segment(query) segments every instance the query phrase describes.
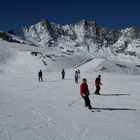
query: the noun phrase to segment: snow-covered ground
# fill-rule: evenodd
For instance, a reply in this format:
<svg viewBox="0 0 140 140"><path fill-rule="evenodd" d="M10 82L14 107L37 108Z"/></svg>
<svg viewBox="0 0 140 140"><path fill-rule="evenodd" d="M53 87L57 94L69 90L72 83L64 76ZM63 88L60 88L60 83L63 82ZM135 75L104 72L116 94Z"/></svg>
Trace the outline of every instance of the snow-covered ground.
<svg viewBox="0 0 140 140"><path fill-rule="evenodd" d="M84 56L80 61L80 57L71 58L70 61L68 59L64 59L63 63L67 63L71 61L70 68L67 65L65 80L61 80L61 71L59 68L52 72L48 71L44 68L44 74L43 76L44 82L38 82L38 77L37 72L40 68L40 61L35 57L29 54L31 48L22 48L21 50L14 45L14 47L10 46L9 49L4 50L2 43L0 62L0 127L0 140L139 140L140 136L140 95L139 91L140 83L140 75L132 75L132 73L122 74L120 69L119 74L111 73L111 70L107 73L98 71L98 69L103 63L105 66L105 62L103 58L96 58L90 61L84 59ZM92 112L84 107L84 103L83 99L78 100L77 102L69 106L72 102L80 98L79 87L82 78L87 78L90 91L90 99L95 112ZM93 94L95 89L94 82L95 79L98 74L102 74L102 79L101 96ZM80 68L81 74L81 78L78 84L74 83L74 71ZM74 63L73 59L74 59L77 64L76 66L71 65ZM62 66L61 62L61 58L58 62ZM34 51L39 49L35 48ZM24 69L18 69L20 68L26 68Z"/></svg>

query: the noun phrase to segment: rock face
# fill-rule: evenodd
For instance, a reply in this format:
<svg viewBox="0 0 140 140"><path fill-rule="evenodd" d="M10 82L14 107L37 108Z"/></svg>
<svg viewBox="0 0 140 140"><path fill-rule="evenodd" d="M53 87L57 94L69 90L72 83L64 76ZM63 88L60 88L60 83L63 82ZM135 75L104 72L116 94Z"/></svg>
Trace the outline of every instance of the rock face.
<svg viewBox="0 0 140 140"><path fill-rule="evenodd" d="M140 59L140 30L136 29L132 27L131 28L127 28L121 31L121 34L119 38L118 37L118 41L112 46L115 48L115 52L118 53L124 54L127 55L133 56L139 59Z"/></svg>
<svg viewBox="0 0 140 140"><path fill-rule="evenodd" d="M12 38L13 37L8 34L8 33L1 31L0 32L0 38L6 41L10 42L21 43L17 40Z"/></svg>
<svg viewBox="0 0 140 140"><path fill-rule="evenodd" d="M87 44L95 44L100 47L104 46L106 47L112 45L117 41L120 34L120 31L103 28L104 27L100 26L95 22L91 22L83 20L79 21L77 24L61 26L51 22L44 20L42 21L29 27L25 27L13 30L12 29L9 33L22 37L24 39L31 41L33 41L39 44L48 46L52 46L55 44L60 44L58 43L62 41L64 42L71 43L75 45L80 46Z"/></svg>
<svg viewBox="0 0 140 140"><path fill-rule="evenodd" d="M89 21L81 20L77 23L72 25L68 25L62 26L61 25L50 22L47 20L42 20L42 21L34 25L27 27L20 28L13 30L9 31L9 33L18 36L23 39L39 46L48 47L59 46L59 47L64 49L65 47L78 48L92 52L96 52L100 50L100 49L107 50L109 49L111 53L117 54L132 55L137 57L138 59L140 56L140 31L136 29L132 28L127 28L123 30L118 30L108 29L103 27L99 25L95 22L93 21Z"/></svg>

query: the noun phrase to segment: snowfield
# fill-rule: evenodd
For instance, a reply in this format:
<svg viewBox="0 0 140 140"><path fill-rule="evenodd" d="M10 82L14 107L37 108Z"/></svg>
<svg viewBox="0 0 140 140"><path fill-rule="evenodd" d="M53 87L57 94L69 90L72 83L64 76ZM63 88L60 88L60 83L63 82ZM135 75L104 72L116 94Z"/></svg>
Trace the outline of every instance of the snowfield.
<svg viewBox="0 0 140 140"><path fill-rule="evenodd" d="M36 48L25 46L21 48L15 44L6 44L5 42L1 42L0 47L0 120L0 140L139 140L140 136L140 89L139 91L140 83L140 76L138 71L139 65L138 60L136 64L132 62L130 63L120 62L118 60L114 61L108 61L103 58L91 58L86 54L83 56L76 55L67 56L63 53L63 60L61 56L62 52L57 52L57 61L52 61L52 63L48 57L43 59L47 64L47 69L42 63L42 57L36 57L31 55L31 51L39 51L45 54L53 54L54 50L47 50L46 53L44 48ZM94 108L94 112L85 108L83 99L81 99L69 106L74 101L80 98L79 88L82 78L87 78L88 86L89 86L91 103ZM98 74L102 74L101 96L93 94L95 90L94 81ZM79 84L74 83L74 71L80 68L81 74L81 78L78 83ZM38 82L38 73L39 69L43 69L43 82ZM61 67L66 68L66 76L64 80L61 79ZM116 73L114 65L118 68ZM106 66L108 70L101 69ZM134 66L132 69L131 64ZM51 67L53 70L51 73ZM116 66L116 61L118 65Z"/></svg>

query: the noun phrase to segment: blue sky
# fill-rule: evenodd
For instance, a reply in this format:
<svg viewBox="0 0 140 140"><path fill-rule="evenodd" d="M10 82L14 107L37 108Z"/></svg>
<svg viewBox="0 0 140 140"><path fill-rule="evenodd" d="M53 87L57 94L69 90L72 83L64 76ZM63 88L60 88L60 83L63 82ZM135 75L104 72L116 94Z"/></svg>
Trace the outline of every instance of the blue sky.
<svg viewBox="0 0 140 140"><path fill-rule="evenodd" d="M129 26L133 26L140 29L140 2L135 0L128 0L130 1L122 0L69 0L18 0L5 0L0 2L0 29L3 30L7 31L11 29L16 28L23 26L28 26L34 24L38 22L42 19L48 19L48 20L62 25L69 24L73 24L77 22L81 19L85 19L91 21L95 21L99 24L104 26L108 28L121 29L122 29Z"/></svg>

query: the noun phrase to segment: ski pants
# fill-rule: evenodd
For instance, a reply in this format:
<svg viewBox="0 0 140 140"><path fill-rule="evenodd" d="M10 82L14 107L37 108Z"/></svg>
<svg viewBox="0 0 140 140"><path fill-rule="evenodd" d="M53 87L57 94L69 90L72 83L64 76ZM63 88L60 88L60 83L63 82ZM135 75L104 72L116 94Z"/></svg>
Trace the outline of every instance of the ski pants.
<svg viewBox="0 0 140 140"><path fill-rule="evenodd" d="M82 96L83 100L84 98L85 103L85 107L91 107L89 96Z"/></svg>
<svg viewBox="0 0 140 140"><path fill-rule="evenodd" d="M64 79L65 75L66 74L62 74L62 79Z"/></svg>
<svg viewBox="0 0 140 140"><path fill-rule="evenodd" d="M100 85L96 85L96 89L95 94L101 94L99 93L100 89Z"/></svg>
<svg viewBox="0 0 140 140"><path fill-rule="evenodd" d="M78 77L75 77L75 83L78 83Z"/></svg>
<svg viewBox="0 0 140 140"><path fill-rule="evenodd" d="M42 75L41 77L40 75L38 81L41 82L39 81L43 81Z"/></svg>

